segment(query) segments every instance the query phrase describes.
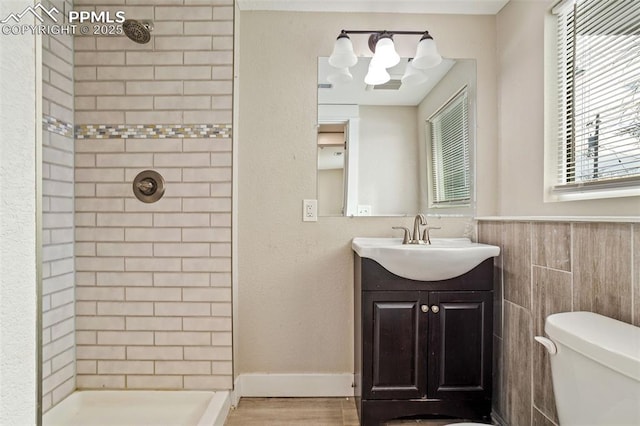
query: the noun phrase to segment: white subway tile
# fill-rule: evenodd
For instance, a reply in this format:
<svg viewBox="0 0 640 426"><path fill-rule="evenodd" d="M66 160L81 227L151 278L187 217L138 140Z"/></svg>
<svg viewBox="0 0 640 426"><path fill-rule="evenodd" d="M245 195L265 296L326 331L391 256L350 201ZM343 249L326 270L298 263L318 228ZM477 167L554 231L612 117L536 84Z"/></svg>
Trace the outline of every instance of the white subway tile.
<svg viewBox="0 0 640 426"><path fill-rule="evenodd" d="M181 271L181 260L177 258L145 258L131 257L125 259L125 266L127 271L168 271L166 272L175 271Z"/></svg>
<svg viewBox="0 0 640 426"><path fill-rule="evenodd" d="M162 257L209 257L209 245L202 243L155 243L153 246L153 256Z"/></svg>
<svg viewBox="0 0 640 426"><path fill-rule="evenodd" d="M75 167L94 167L96 166L95 159L95 154L92 153L90 154L75 153Z"/></svg>
<svg viewBox="0 0 640 426"><path fill-rule="evenodd" d="M182 149L182 141L179 139L128 139L126 142L126 151L129 152L180 152Z"/></svg>
<svg viewBox="0 0 640 426"><path fill-rule="evenodd" d="M97 340L99 345L153 345L154 341L153 331L97 331Z"/></svg>
<svg viewBox="0 0 640 426"><path fill-rule="evenodd" d="M182 271L213 272L224 272L231 271L231 259L225 258L184 258L182 261Z"/></svg>
<svg viewBox="0 0 640 426"><path fill-rule="evenodd" d="M94 168L89 169L87 168L79 168L75 170L75 178L76 182L98 182L102 183L109 182L124 182L124 168L102 168L98 169Z"/></svg>
<svg viewBox="0 0 640 426"><path fill-rule="evenodd" d="M61 244L47 245L42 247L42 261L47 262L53 260L57 260L72 257L74 253L73 250L73 243L68 243L66 244Z"/></svg>
<svg viewBox="0 0 640 426"><path fill-rule="evenodd" d="M208 111L184 111L184 121L188 123L208 123L223 124L228 123L232 121L232 111L228 110L212 110Z"/></svg>
<svg viewBox="0 0 640 426"><path fill-rule="evenodd" d="M50 276L54 276L66 274L73 272L74 268L74 262L73 258L69 258L65 259L53 261L46 263L46 265L49 265L50 271Z"/></svg>
<svg viewBox="0 0 640 426"><path fill-rule="evenodd" d="M154 36L155 49L161 51L167 51L183 50L181 51L196 50L204 51L212 49L212 37L208 36L160 36Z"/></svg>
<svg viewBox="0 0 640 426"><path fill-rule="evenodd" d="M80 139L75 142L75 153L86 152L91 152L95 153L106 152L125 152L125 139Z"/></svg>
<svg viewBox="0 0 640 426"><path fill-rule="evenodd" d="M229 361L216 361L212 362L212 374L217 375L229 375L233 374L233 363Z"/></svg>
<svg viewBox="0 0 640 426"><path fill-rule="evenodd" d="M159 36L174 35L172 36L182 35L183 33L184 22L180 20L174 21L158 21L154 23L153 35ZM162 4L171 4L171 2L174 4L182 4L182 0L163 0L163 3L157 2L154 3L156 6ZM181 50L180 48L175 50Z"/></svg>
<svg viewBox="0 0 640 426"><path fill-rule="evenodd" d="M219 183L211 184L211 196L216 197L232 197L232 185L229 181L224 183ZM126 204L125 207L126 209Z"/></svg>
<svg viewBox="0 0 640 426"><path fill-rule="evenodd" d="M206 332L183 332L179 331L171 332L172 331L165 332L157 331L155 334L155 345L170 346L180 345L185 346L185 353L187 346L201 346L210 344L210 333Z"/></svg>
<svg viewBox="0 0 640 426"><path fill-rule="evenodd" d="M190 229L186 228L182 230L182 237L183 241L191 241L195 242L199 241L214 242L231 242L231 234L230 229L226 228L212 228Z"/></svg>
<svg viewBox="0 0 640 426"><path fill-rule="evenodd" d="M164 124L178 123L182 122L183 115L181 111L129 111L125 113L125 123L130 124L155 123L166 123Z"/></svg>
<svg viewBox="0 0 640 426"><path fill-rule="evenodd" d="M215 288L186 288L182 289L184 301L199 301L222 302L231 302L231 288L217 287Z"/></svg>
<svg viewBox="0 0 640 426"><path fill-rule="evenodd" d="M153 220L152 214L146 213L97 213L97 225L100 227L109 227L113 226L124 227L139 227L152 226Z"/></svg>
<svg viewBox="0 0 640 426"><path fill-rule="evenodd" d="M75 245L75 255L78 256L96 256L96 244L92 242L76 242Z"/></svg>
<svg viewBox="0 0 640 426"><path fill-rule="evenodd" d="M184 33L190 35L233 35L233 22L217 21L208 21L200 22L186 21L184 24Z"/></svg>
<svg viewBox="0 0 640 426"><path fill-rule="evenodd" d="M153 163L153 154L149 153L127 153L123 154L96 154L96 165L99 167L150 167Z"/></svg>
<svg viewBox="0 0 640 426"><path fill-rule="evenodd" d="M122 123L126 115L124 111L75 111L75 125L82 124L107 123Z"/></svg>
<svg viewBox="0 0 640 426"><path fill-rule="evenodd" d="M135 43L126 37L103 36L105 37L96 37L96 47L98 51L153 51L153 43L141 44ZM140 17L137 19L148 19L148 17L152 15L152 13ZM99 79L109 79L105 77L100 77L99 73L98 76Z"/></svg>
<svg viewBox="0 0 640 426"><path fill-rule="evenodd" d="M134 80L153 80L154 78L152 66L99 66L97 69L97 79L102 81L113 80L129 81ZM125 40L129 44L134 45L129 40Z"/></svg>
<svg viewBox="0 0 640 426"><path fill-rule="evenodd" d="M159 375L137 375L129 374L127 377L127 389L149 389L154 390L177 389L183 389L183 380L182 376L176 375L169 376Z"/></svg>
<svg viewBox="0 0 640 426"><path fill-rule="evenodd" d="M191 272L187 273L170 273L156 272L153 278L154 282L154 286L163 287L205 287L209 286L209 277L207 273L195 273Z"/></svg>
<svg viewBox="0 0 640 426"><path fill-rule="evenodd" d="M101 197L129 197L132 193L132 185L129 183L99 183L95 185L95 192L94 196Z"/></svg>
<svg viewBox="0 0 640 426"><path fill-rule="evenodd" d="M171 196L188 197L209 197L210 193L210 189L208 184L204 183L175 183L171 185L172 192L171 190ZM169 189L167 187L167 192Z"/></svg>
<svg viewBox="0 0 640 426"><path fill-rule="evenodd" d="M232 334L230 331L226 332L222 332L216 331L212 333L212 345L215 346L231 346L232 344Z"/></svg>
<svg viewBox="0 0 640 426"><path fill-rule="evenodd" d="M129 95L181 95L183 91L183 86L182 81L133 81L126 83L126 93Z"/></svg>
<svg viewBox="0 0 640 426"><path fill-rule="evenodd" d="M76 316L76 330L124 330L124 317L104 317L82 316L78 315L80 316Z"/></svg>
<svg viewBox="0 0 640 426"><path fill-rule="evenodd" d="M43 280L42 289L43 295L49 295L56 292L61 291L68 288L73 288L74 282L74 275L72 270L70 273L48 278Z"/></svg>
<svg viewBox="0 0 640 426"><path fill-rule="evenodd" d="M126 300L131 301L181 301L181 288L126 288ZM148 315L153 315L153 311L152 313Z"/></svg>
<svg viewBox="0 0 640 426"><path fill-rule="evenodd" d="M97 315L97 302L93 301L76 301L75 308L75 314L78 315L93 316ZM95 340L91 342L84 342L87 343L95 343Z"/></svg>
<svg viewBox="0 0 640 426"><path fill-rule="evenodd" d="M106 94L115 95L125 95L125 82L109 81L89 81L87 82L75 82L75 94L80 96L85 95L102 95ZM98 124L97 122L92 124Z"/></svg>
<svg viewBox="0 0 640 426"><path fill-rule="evenodd" d="M77 345L93 345L97 344L96 331L80 331L76 330L75 341Z"/></svg>
<svg viewBox="0 0 640 426"><path fill-rule="evenodd" d="M84 67L78 66L74 68L74 79L76 84L81 81L89 81L96 80L97 76L96 66L86 66ZM82 37L78 37L78 39L82 39Z"/></svg>
<svg viewBox="0 0 640 426"><path fill-rule="evenodd" d="M75 183L75 187L74 194L75 196L84 197L93 197L96 195L95 190L95 184L91 183Z"/></svg>
<svg viewBox="0 0 640 426"><path fill-rule="evenodd" d="M166 183L181 182L182 178L182 169L177 167L154 167L155 171L162 175ZM125 181L130 183L141 170L139 169L125 169ZM157 143L163 143L165 140L157 140ZM177 139L165 139L168 141L172 141Z"/></svg>
<svg viewBox="0 0 640 426"><path fill-rule="evenodd" d="M50 309L42 314L42 321L43 327L49 327L59 322L74 316L74 303L68 303L68 304ZM207 310L210 310L207 305Z"/></svg>
<svg viewBox="0 0 640 426"><path fill-rule="evenodd" d="M92 271L88 272L76 271L75 275L76 285L79 286L96 286L96 273Z"/></svg>
<svg viewBox="0 0 640 426"><path fill-rule="evenodd" d="M154 96L154 109L184 110L186 109L197 110L201 109L206 110L211 109L211 96Z"/></svg>
<svg viewBox="0 0 640 426"><path fill-rule="evenodd" d="M144 203L137 199L131 198L125 199L125 211L130 212L180 212L182 209L182 200L179 198L169 198L177 195L173 184L169 184L165 196L158 201L153 203Z"/></svg>
<svg viewBox="0 0 640 426"><path fill-rule="evenodd" d="M97 314L101 316L108 315L140 316L148 316L154 314L152 303L141 303L119 302L98 302L97 307Z"/></svg>
<svg viewBox="0 0 640 426"><path fill-rule="evenodd" d="M106 257L113 256L119 257L134 256L151 256L153 252L152 244L148 243L97 243L97 255Z"/></svg>
<svg viewBox="0 0 640 426"><path fill-rule="evenodd" d="M210 274L210 285L213 287L231 287L231 273L217 272Z"/></svg>
<svg viewBox="0 0 640 426"><path fill-rule="evenodd" d="M204 168L185 168L183 171L183 182L211 182L215 173L217 169L209 167ZM194 155L206 155L204 154L191 154Z"/></svg>
<svg viewBox="0 0 640 426"><path fill-rule="evenodd" d="M124 51L107 52L105 51L94 52L88 51L89 52L81 51L75 51L74 57L75 65L81 66L84 65L125 65L125 55Z"/></svg>
<svg viewBox="0 0 640 426"><path fill-rule="evenodd" d="M233 67L229 65L227 66L221 66L217 65L212 67L212 80L233 80Z"/></svg>
<svg viewBox="0 0 640 426"><path fill-rule="evenodd" d="M219 80L215 80L213 81L184 81L184 94L187 95L193 94L198 95L206 94L233 95L233 86L231 81Z"/></svg>
<svg viewBox="0 0 640 426"><path fill-rule="evenodd" d="M209 156L196 153L181 153L165 154L154 154L154 166L165 167L194 167L209 166Z"/></svg>
<svg viewBox="0 0 640 426"><path fill-rule="evenodd" d="M183 360L183 348L180 346L129 346L127 349L127 359L132 360ZM151 339L153 343L153 333L151 333ZM133 340L130 344L136 344ZM139 342L138 344L144 344L143 342Z"/></svg>
<svg viewBox="0 0 640 426"><path fill-rule="evenodd" d="M231 304L226 302L224 303L211 303L211 306L212 316L217 317L217 316L222 317L231 317L232 314L231 309Z"/></svg>
<svg viewBox="0 0 640 426"><path fill-rule="evenodd" d="M50 342L46 341L43 341L42 356L42 360L48 360L57 354L61 353L61 352L70 348L73 348L74 344L74 334L67 334L61 338Z"/></svg>
<svg viewBox="0 0 640 426"><path fill-rule="evenodd" d="M78 359L99 360L108 360L125 359L125 346L109 346L103 345L97 346L92 346L78 345L76 348L76 354Z"/></svg>
<svg viewBox="0 0 640 426"><path fill-rule="evenodd" d="M121 375L90 375L78 374L76 380L78 389L125 389L125 376Z"/></svg>
<svg viewBox="0 0 640 426"><path fill-rule="evenodd" d="M75 261L77 271L123 271L125 266L123 258L109 257L77 257Z"/></svg>
<svg viewBox="0 0 640 426"><path fill-rule="evenodd" d="M208 139L185 139L183 145L183 151L186 152L230 152L232 149L232 144L230 138L210 138Z"/></svg>
<svg viewBox="0 0 640 426"><path fill-rule="evenodd" d="M207 361L155 361L155 370L157 374L178 375L209 375L211 371L211 364Z"/></svg>
<svg viewBox="0 0 640 426"><path fill-rule="evenodd" d="M152 242L175 241L181 241L181 228L127 228L125 231L125 241L139 241L144 242L148 241Z"/></svg>
<svg viewBox="0 0 640 426"><path fill-rule="evenodd" d="M127 111L132 110L146 110L153 109L153 97L149 96L97 96L97 110L123 110Z"/></svg>
<svg viewBox="0 0 640 426"><path fill-rule="evenodd" d="M98 374L154 374L154 366L152 361L133 361L129 360L125 361L108 361L98 361Z"/></svg>
<svg viewBox="0 0 640 426"><path fill-rule="evenodd" d="M185 52L184 61L186 65L227 65L233 63L233 51L216 50L203 52Z"/></svg>
<svg viewBox="0 0 640 426"><path fill-rule="evenodd" d="M51 363L52 371L57 371L65 367L74 362L75 354L75 348L70 348L64 351L52 358Z"/></svg>
<svg viewBox="0 0 640 426"><path fill-rule="evenodd" d="M231 212L231 198L185 198L183 201L183 212Z"/></svg>
<svg viewBox="0 0 640 426"><path fill-rule="evenodd" d="M173 21L177 20L184 21L202 20L207 21L211 20L213 15L213 7L185 7L157 6L155 9L155 19L159 21L166 20Z"/></svg>
<svg viewBox="0 0 640 426"><path fill-rule="evenodd" d="M84 198L77 197L75 200L75 210L81 212L85 211L106 212L113 212L122 211L124 208L124 204L122 199L112 198Z"/></svg>
<svg viewBox="0 0 640 426"><path fill-rule="evenodd" d="M47 163L52 164L56 164L64 166L73 167L74 162L72 153L49 147L44 146L42 150L43 154L43 158L47 158Z"/></svg>
<svg viewBox="0 0 640 426"><path fill-rule="evenodd" d="M127 65L179 65L183 64L183 54L180 50L176 52L126 52L126 61ZM129 92L129 84L132 86L137 86L134 83L127 83L127 93L135 93L133 92ZM182 90L182 85L180 84L178 95ZM153 92L151 93L142 93L145 94L153 94L157 92ZM141 83L144 84L149 84L153 82ZM159 22L155 25L161 24Z"/></svg>
<svg viewBox="0 0 640 426"><path fill-rule="evenodd" d="M234 19L234 8L231 6L213 6L213 20L228 20L230 21Z"/></svg>
<svg viewBox="0 0 640 426"><path fill-rule="evenodd" d="M155 80L210 80L212 75L210 66L195 66L155 66ZM190 94L195 94L199 95L202 93L187 93Z"/></svg>
<svg viewBox="0 0 640 426"><path fill-rule="evenodd" d="M76 373L80 375L89 374L97 374L97 361L93 360L77 360L76 363Z"/></svg>
<svg viewBox="0 0 640 426"><path fill-rule="evenodd" d="M200 227L209 226L209 215L201 213L154 213L154 226L159 227Z"/></svg>
<svg viewBox="0 0 640 426"><path fill-rule="evenodd" d="M159 316L206 316L210 315L210 304L206 303L188 302L155 302L155 314Z"/></svg>
<svg viewBox="0 0 640 426"><path fill-rule="evenodd" d="M153 274L150 272L97 272L97 285L100 286L152 286L153 282Z"/></svg>
<svg viewBox="0 0 640 426"><path fill-rule="evenodd" d="M157 316L153 317L126 317L126 330L140 330L144 331L149 330L153 331L162 330L182 330L182 319L178 317L162 317ZM171 345L170 341L164 345ZM177 341L174 345L180 345ZM155 344L159 344L157 340ZM210 341L209 337L206 338Z"/></svg>
<svg viewBox="0 0 640 426"><path fill-rule="evenodd" d="M124 288L118 287L76 287L76 300L81 301L124 301Z"/></svg>
<svg viewBox="0 0 640 426"><path fill-rule="evenodd" d="M208 317L204 318L194 317L189 318L183 318L183 329L186 331L231 331L232 323L231 318L223 317Z"/></svg>
<svg viewBox="0 0 640 426"><path fill-rule="evenodd" d="M233 105L233 97L228 95L214 95L212 98L212 108L215 109L227 109L231 110Z"/></svg>
<svg viewBox="0 0 640 426"><path fill-rule="evenodd" d="M213 36L213 50L225 51L226 50L231 57L227 57L227 64L233 64L233 58L232 53L234 44L233 43L233 36L229 35L225 36L226 35ZM233 23L228 22L229 26Z"/></svg>
<svg viewBox="0 0 640 426"><path fill-rule="evenodd" d="M98 228L92 227L88 228L84 227L78 227L75 229L76 241L124 241L124 228Z"/></svg>
<svg viewBox="0 0 640 426"><path fill-rule="evenodd" d="M51 235L50 236L50 243L52 244L70 242L74 242L73 228L69 227L69 228L56 229L52 229L49 231Z"/></svg>

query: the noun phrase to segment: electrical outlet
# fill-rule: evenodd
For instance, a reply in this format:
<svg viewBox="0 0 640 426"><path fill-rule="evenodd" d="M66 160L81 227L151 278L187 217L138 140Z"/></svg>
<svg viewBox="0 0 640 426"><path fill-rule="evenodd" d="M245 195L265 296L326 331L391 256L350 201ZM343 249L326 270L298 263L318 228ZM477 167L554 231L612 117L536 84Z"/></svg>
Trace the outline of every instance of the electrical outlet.
<svg viewBox="0 0 640 426"><path fill-rule="evenodd" d="M303 202L303 221L307 222L308 221L317 221L317 199L304 199Z"/></svg>

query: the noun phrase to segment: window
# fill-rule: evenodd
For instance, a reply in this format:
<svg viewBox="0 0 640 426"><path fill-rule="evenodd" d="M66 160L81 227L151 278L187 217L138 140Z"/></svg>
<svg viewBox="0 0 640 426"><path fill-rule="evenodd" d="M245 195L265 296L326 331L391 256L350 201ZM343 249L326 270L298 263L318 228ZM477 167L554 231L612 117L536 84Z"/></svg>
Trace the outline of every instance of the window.
<svg viewBox="0 0 640 426"><path fill-rule="evenodd" d="M431 137L430 150L431 157L430 178L430 207L443 207L466 206L470 205L471 185L469 135L468 100L467 87L463 87L459 92L428 119Z"/></svg>
<svg viewBox="0 0 640 426"><path fill-rule="evenodd" d="M558 72L558 144L556 178L554 189L555 193L640 187L640 10L637 0L566 0L554 8L553 12L557 14Z"/></svg>

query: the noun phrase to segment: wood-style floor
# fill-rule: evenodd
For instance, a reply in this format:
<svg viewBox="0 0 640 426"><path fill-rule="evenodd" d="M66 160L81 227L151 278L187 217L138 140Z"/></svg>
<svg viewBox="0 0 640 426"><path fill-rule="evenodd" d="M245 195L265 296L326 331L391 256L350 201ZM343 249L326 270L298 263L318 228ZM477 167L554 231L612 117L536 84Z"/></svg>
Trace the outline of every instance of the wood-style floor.
<svg viewBox="0 0 640 426"><path fill-rule="evenodd" d="M353 398L242 398L237 407L230 412L224 426L360 426ZM387 426L417 424L421 426L440 426L463 421L450 419L446 420L407 420L388 422Z"/></svg>

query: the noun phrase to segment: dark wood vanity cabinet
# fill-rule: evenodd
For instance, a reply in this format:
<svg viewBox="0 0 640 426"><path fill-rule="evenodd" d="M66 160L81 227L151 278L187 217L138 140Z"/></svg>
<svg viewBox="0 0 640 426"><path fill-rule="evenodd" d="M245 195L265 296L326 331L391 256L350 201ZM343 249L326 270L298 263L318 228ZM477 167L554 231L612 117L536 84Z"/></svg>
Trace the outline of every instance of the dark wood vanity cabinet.
<svg viewBox="0 0 640 426"><path fill-rule="evenodd" d="M447 416L484 421L489 421L491 408L493 273L493 259L488 259L466 274L451 280L428 282L410 280L394 275L372 260L355 256L355 338L355 355L356 401L362 426L372 426L396 418L416 416Z"/></svg>

